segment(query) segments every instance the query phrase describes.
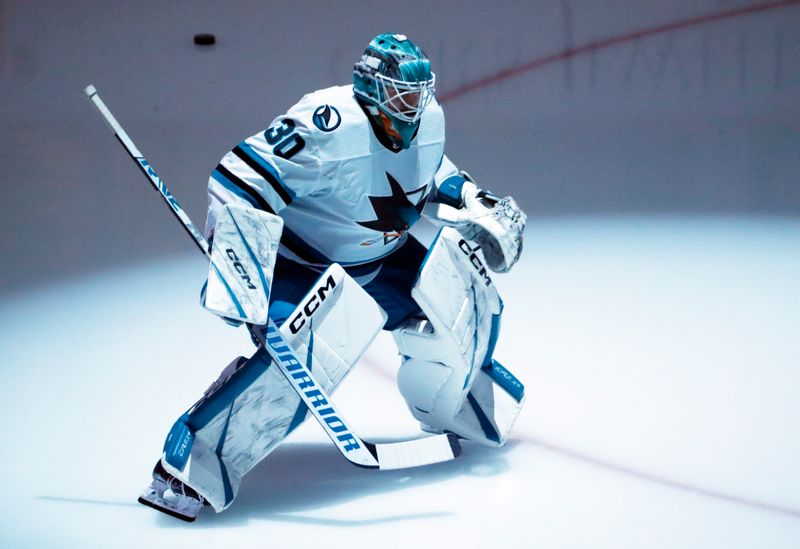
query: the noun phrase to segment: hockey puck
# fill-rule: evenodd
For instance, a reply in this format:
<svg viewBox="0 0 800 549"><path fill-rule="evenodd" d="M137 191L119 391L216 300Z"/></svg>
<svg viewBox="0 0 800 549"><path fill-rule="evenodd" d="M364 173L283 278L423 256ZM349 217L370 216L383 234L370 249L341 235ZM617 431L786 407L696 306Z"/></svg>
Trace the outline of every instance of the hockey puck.
<svg viewBox="0 0 800 549"><path fill-rule="evenodd" d="M194 44L199 45L211 45L215 44L215 35L208 33L202 33L194 35Z"/></svg>

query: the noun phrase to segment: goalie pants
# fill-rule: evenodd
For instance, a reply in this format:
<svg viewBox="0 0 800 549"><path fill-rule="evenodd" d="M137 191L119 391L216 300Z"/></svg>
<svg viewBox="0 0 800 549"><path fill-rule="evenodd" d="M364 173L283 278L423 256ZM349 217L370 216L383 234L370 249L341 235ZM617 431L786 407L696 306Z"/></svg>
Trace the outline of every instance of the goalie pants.
<svg viewBox="0 0 800 549"><path fill-rule="evenodd" d="M420 307L411 296L411 290L416 281L419 269L428 250L418 241L409 235L405 243L388 256L374 262L345 269L370 295L388 315L384 330L393 330L407 320L422 313ZM295 262L278 255L275 267L271 292L270 315L279 327L299 303L322 272Z"/></svg>

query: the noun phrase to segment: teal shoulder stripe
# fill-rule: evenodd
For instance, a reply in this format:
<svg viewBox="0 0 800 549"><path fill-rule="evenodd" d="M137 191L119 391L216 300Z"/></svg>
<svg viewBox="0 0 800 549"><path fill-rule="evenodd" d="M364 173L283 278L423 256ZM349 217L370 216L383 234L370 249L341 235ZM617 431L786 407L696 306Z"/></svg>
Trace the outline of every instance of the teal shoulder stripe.
<svg viewBox="0 0 800 549"><path fill-rule="evenodd" d="M233 152L269 183L287 205L296 197L296 193L289 188L284 182L274 167L251 147L246 142L242 141L234 150Z"/></svg>
<svg viewBox="0 0 800 549"><path fill-rule="evenodd" d="M257 208L258 206L249 194L244 191L220 173L218 170L214 170L211 175L212 178L223 186L227 190L248 202L252 207Z"/></svg>
<svg viewBox="0 0 800 549"><path fill-rule="evenodd" d="M252 207L261 209L270 213L276 213L272 207L266 200L244 181L231 172L223 165L220 163L212 173L211 177L232 193L249 203Z"/></svg>

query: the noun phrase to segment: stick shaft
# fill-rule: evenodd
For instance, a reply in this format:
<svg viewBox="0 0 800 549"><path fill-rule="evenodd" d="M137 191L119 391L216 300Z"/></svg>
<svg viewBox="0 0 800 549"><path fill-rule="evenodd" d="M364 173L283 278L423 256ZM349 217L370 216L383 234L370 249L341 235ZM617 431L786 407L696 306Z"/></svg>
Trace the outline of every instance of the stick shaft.
<svg viewBox="0 0 800 549"><path fill-rule="evenodd" d="M94 86L90 85L84 89L85 95L90 99L109 125L117 138L151 183L153 187L157 190L195 243L206 256L210 257L209 244L170 192L163 181L156 173L124 130L99 96Z"/></svg>
<svg viewBox="0 0 800 549"><path fill-rule="evenodd" d="M345 457L356 465L375 469L380 465L367 446L347 424L329 397L308 369L304 361L294 353L291 347L283 337L273 320L268 318L267 330L269 334L268 341L264 333L255 326L251 326L251 331L270 355L295 391ZM119 141L169 206L171 210L204 254L210 258L210 252L208 243L170 192L163 181L155 172L99 96L94 86L90 85L83 91L94 104L112 129ZM310 386L314 388L315 396L313 400L305 391Z"/></svg>

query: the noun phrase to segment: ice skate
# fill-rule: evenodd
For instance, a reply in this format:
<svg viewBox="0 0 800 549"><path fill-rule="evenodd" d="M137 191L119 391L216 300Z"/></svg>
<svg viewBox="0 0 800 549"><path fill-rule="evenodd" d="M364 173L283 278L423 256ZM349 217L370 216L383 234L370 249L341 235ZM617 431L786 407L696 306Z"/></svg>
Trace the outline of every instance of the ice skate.
<svg viewBox="0 0 800 549"><path fill-rule="evenodd" d="M159 462L154 469L152 482L145 490L138 499L139 503L153 508L176 518L189 522L193 522L204 504L204 498L191 488L167 473Z"/></svg>

